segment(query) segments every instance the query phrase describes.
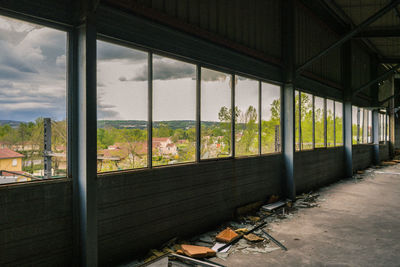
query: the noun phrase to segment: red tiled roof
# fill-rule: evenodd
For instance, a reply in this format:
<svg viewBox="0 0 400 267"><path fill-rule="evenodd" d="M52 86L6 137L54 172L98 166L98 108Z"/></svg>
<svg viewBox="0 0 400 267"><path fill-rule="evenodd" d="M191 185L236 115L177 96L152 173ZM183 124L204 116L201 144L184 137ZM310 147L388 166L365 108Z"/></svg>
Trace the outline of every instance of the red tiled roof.
<svg viewBox="0 0 400 267"><path fill-rule="evenodd" d="M7 148L1 148L0 151L0 159L11 158L18 158L23 157L25 156L19 153L14 151Z"/></svg>

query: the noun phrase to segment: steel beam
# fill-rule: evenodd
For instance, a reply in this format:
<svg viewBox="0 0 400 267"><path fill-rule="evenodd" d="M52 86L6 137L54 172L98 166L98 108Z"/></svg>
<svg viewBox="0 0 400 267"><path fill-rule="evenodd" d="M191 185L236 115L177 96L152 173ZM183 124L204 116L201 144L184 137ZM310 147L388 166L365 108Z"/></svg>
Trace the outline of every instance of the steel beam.
<svg viewBox="0 0 400 267"><path fill-rule="evenodd" d="M372 112L372 132L373 154L373 160L374 164L379 164L380 162L379 151L379 110L375 109ZM379 92L379 85L375 82L371 87L371 95L373 100L372 105L373 106L378 106ZM371 59L371 64L370 73L371 77L376 77L378 72L378 67L379 65L378 60L376 56L372 56Z"/></svg>
<svg viewBox="0 0 400 267"><path fill-rule="evenodd" d="M294 37L294 0L284 0L282 6L281 12L282 16L282 26L283 56L284 66L283 75L285 82L283 85L281 113L282 131L282 150L284 166L284 176L283 189L286 197L295 200L296 194L296 190L294 176L294 171L295 135L294 136L295 130L294 110L295 102L294 95L296 87L294 83L295 78L294 63L295 56Z"/></svg>
<svg viewBox="0 0 400 267"><path fill-rule="evenodd" d="M390 27L380 27L368 28L358 33L355 37L356 38L371 38L390 37L400 37L400 27L398 26Z"/></svg>
<svg viewBox="0 0 400 267"><path fill-rule="evenodd" d="M148 108L147 112L148 114L148 123L147 128L148 136L147 145L148 149L147 154L147 167L150 168L152 167L152 157L153 153L152 149L153 123L153 55L150 51L150 53L148 53L148 104L147 102Z"/></svg>
<svg viewBox="0 0 400 267"><path fill-rule="evenodd" d="M73 137L77 139L72 140L72 155L77 158L73 160L72 170L74 189L74 198L77 198L74 214L78 216L79 232L79 255L80 261L79 265L84 266L97 266L98 256L97 252L98 248L97 237L97 186L96 182L97 178L97 113L96 78L96 38L95 15L89 12L86 15L82 24L73 31L72 37L76 42L71 43L77 46L73 49L75 58L73 67L76 71L74 79L75 79L76 90L73 100L75 104L72 118L72 126L74 124Z"/></svg>
<svg viewBox="0 0 400 267"><path fill-rule="evenodd" d="M353 173L352 156L352 98L351 90L352 78L352 49L351 40L342 46L341 56L342 58L342 82L344 87L343 104L343 133L344 155L344 173L345 177L352 177Z"/></svg>
<svg viewBox="0 0 400 267"><path fill-rule="evenodd" d="M397 70L400 66L400 64L398 64L392 68L388 70L384 73L367 83L363 85L357 89L353 91L352 95L354 96L356 95L367 88L384 80L390 75Z"/></svg>
<svg viewBox="0 0 400 267"><path fill-rule="evenodd" d="M320 52L316 55L311 58L302 65L296 69L296 75L299 75L305 69L321 57L325 55L334 49L340 46L357 34L363 29L384 15L395 7L400 3L400 0L392 0L392 1L373 15L365 20L360 24L352 30L337 41L324 50Z"/></svg>
<svg viewBox="0 0 400 267"><path fill-rule="evenodd" d="M196 157L195 155L196 162L200 162L201 156L201 67L198 63L196 66Z"/></svg>

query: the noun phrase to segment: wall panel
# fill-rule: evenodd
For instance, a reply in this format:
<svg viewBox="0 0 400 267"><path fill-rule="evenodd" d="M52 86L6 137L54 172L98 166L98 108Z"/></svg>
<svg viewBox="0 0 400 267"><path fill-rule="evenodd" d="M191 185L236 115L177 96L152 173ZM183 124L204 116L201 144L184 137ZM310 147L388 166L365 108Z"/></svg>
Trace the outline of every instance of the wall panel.
<svg viewBox="0 0 400 267"><path fill-rule="evenodd" d="M6 185L0 185L0 266L71 266L72 258L72 190L71 181L65 180L54 180L46 182L32 182L24 184Z"/></svg>
<svg viewBox="0 0 400 267"><path fill-rule="evenodd" d="M207 162L195 164L158 168L126 174L116 174L99 177L99 248L100 262L104 265L131 258L176 236L184 237L190 235L200 233L221 222L232 218L236 207L259 200L265 200L268 195L281 193L280 179L282 167L281 154L267 156Z"/></svg>

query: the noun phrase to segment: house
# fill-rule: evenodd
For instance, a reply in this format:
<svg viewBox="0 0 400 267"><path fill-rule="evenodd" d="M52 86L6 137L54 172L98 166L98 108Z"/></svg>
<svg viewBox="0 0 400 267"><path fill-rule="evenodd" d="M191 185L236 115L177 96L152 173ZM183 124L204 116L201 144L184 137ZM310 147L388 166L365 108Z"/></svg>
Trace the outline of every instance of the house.
<svg viewBox="0 0 400 267"><path fill-rule="evenodd" d="M8 148L0 148L0 170L4 170L16 172L21 172L22 170L22 158L25 156Z"/></svg>
<svg viewBox="0 0 400 267"><path fill-rule="evenodd" d="M163 137L161 138L154 138L152 139L153 145L153 150L155 150L161 155L176 155L178 154L178 150L177 146L173 143L170 137Z"/></svg>

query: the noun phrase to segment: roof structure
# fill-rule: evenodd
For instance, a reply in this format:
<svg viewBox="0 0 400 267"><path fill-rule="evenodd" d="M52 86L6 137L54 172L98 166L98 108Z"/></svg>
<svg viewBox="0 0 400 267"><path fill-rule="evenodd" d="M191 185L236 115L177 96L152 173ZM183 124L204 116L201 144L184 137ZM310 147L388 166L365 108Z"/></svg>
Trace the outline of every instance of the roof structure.
<svg viewBox="0 0 400 267"><path fill-rule="evenodd" d="M14 151L8 148L1 148L0 151L0 159L15 158L23 158L24 156L24 155Z"/></svg>

